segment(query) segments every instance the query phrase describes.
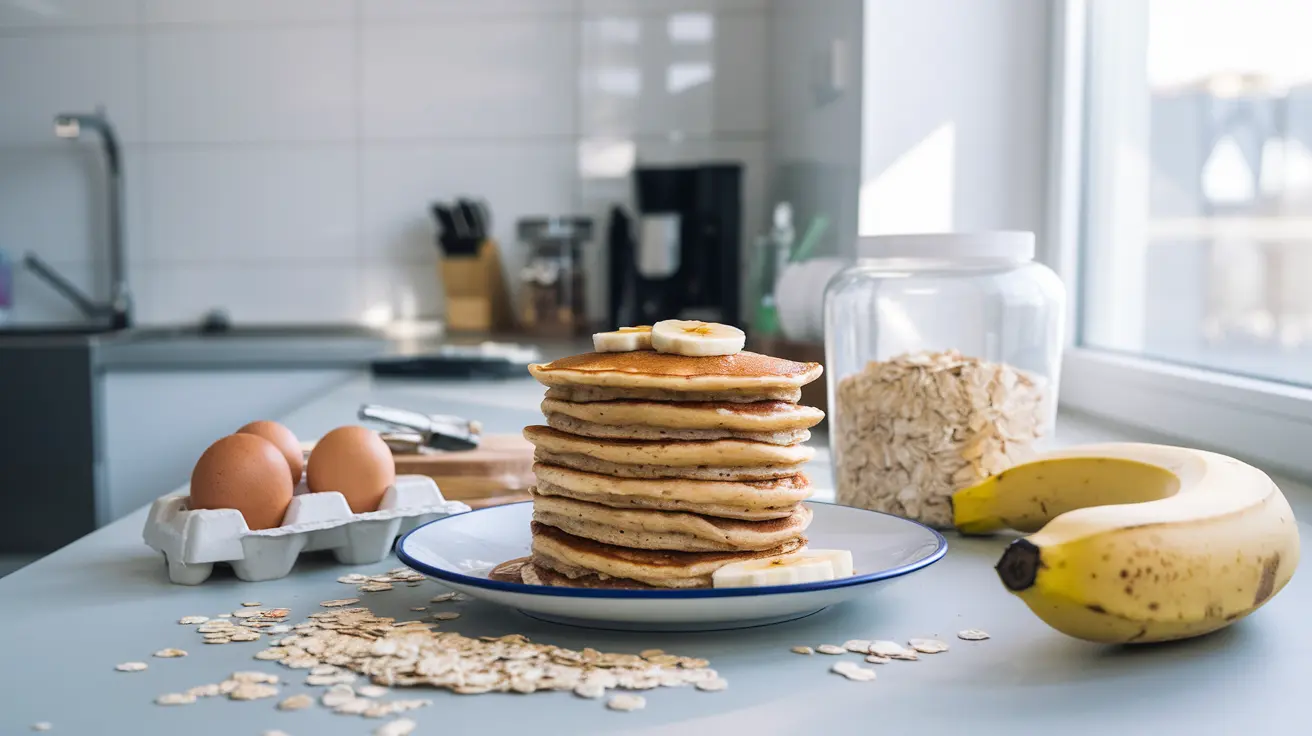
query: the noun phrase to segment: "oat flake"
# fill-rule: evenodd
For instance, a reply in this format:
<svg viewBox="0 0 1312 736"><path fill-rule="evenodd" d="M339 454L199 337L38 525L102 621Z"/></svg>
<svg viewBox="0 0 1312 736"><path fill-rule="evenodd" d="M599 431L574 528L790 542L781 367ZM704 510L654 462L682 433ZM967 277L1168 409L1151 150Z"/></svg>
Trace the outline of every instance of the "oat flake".
<svg viewBox="0 0 1312 736"><path fill-rule="evenodd" d="M599 698L605 695L606 688L598 682L588 682L577 685L573 690L574 694L579 697L594 699Z"/></svg>
<svg viewBox="0 0 1312 736"><path fill-rule="evenodd" d="M287 710L292 711L305 709L313 705L313 698L306 694L298 694L289 697L279 702L277 706L279 710Z"/></svg>
<svg viewBox="0 0 1312 736"><path fill-rule="evenodd" d="M890 658L873 654L865 657L866 662L874 664L885 664L892 661Z"/></svg>
<svg viewBox="0 0 1312 736"><path fill-rule="evenodd" d="M220 694L220 684L205 684L188 689L186 693L198 697L212 697Z"/></svg>
<svg viewBox="0 0 1312 736"><path fill-rule="evenodd" d="M798 654L807 655L811 655L815 653L815 650L808 646L795 646L790 649L791 652Z"/></svg>
<svg viewBox="0 0 1312 736"><path fill-rule="evenodd" d="M373 736L409 736L416 728L417 724L414 720L406 718L401 718L389 722L380 726L373 731Z"/></svg>
<svg viewBox="0 0 1312 736"><path fill-rule="evenodd" d="M456 612L440 612L432 616L433 619L439 621L446 621L458 619L461 615Z"/></svg>
<svg viewBox="0 0 1312 736"><path fill-rule="evenodd" d="M818 653L829 655L837 655L844 654L847 650L843 647L827 644L822 644L815 648Z"/></svg>
<svg viewBox="0 0 1312 736"><path fill-rule="evenodd" d="M643 696L628 694L620 694L612 697L607 703L607 707L612 710L622 711L626 712L643 709L646 704L645 698Z"/></svg>
<svg viewBox="0 0 1312 736"><path fill-rule="evenodd" d="M210 620L208 617L195 615L181 617L178 622L179 624L188 625L202 624Z"/></svg>
<svg viewBox="0 0 1312 736"><path fill-rule="evenodd" d="M143 662L125 662L115 666L115 670L123 672L137 672L146 670L149 666Z"/></svg>
<svg viewBox="0 0 1312 736"><path fill-rule="evenodd" d="M433 597L430 599L430 603L441 603L451 601L458 595L454 592L448 592Z"/></svg>
<svg viewBox="0 0 1312 736"><path fill-rule="evenodd" d="M985 640L991 638L989 634L981 630L975 629L967 629L957 633L958 638L968 641L976 641Z"/></svg>
<svg viewBox="0 0 1312 736"><path fill-rule="evenodd" d="M319 604L321 607L328 608L332 608L346 606L358 603L360 599L356 598L349 598L347 599L339 599L324 601Z"/></svg>
<svg viewBox="0 0 1312 736"><path fill-rule="evenodd" d="M45 722L44 721L40 722L32 723L31 730L40 732L47 731L51 730L53 726L50 722Z"/></svg>
<svg viewBox="0 0 1312 736"><path fill-rule="evenodd" d="M263 604L259 602L243 602L240 604L244 607L257 607Z"/></svg>
<svg viewBox="0 0 1312 736"><path fill-rule="evenodd" d="M871 681L877 678L876 671L862 667L850 661L837 662L831 667L831 671L853 681Z"/></svg>
<svg viewBox="0 0 1312 736"><path fill-rule="evenodd" d="M866 640L852 639L845 642L842 646L846 651L862 654L868 653L872 641Z"/></svg>
<svg viewBox="0 0 1312 736"><path fill-rule="evenodd" d="M276 696L279 692L278 688L273 685L253 682L242 682L227 695L231 700L254 700L268 698Z"/></svg>
<svg viewBox="0 0 1312 736"><path fill-rule="evenodd" d="M171 693L158 696L155 701L157 705L183 705L196 703L197 696L193 694L189 693Z"/></svg>
<svg viewBox="0 0 1312 736"><path fill-rule="evenodd" d="M364 697L371 698L378 698L383 697L388 694L389 689L385 687L377 685L365 685L357 688L358 694Z"/></svg>
<svg viewBox="0 0 1312 736"><path fill-rule="evenodd" d="M918 652L928 654L933 654L945 652L949 650L949 646L945 643L941 641L930 639L910 639L908 642L912 649Z"/></svg>
<svg viewBox="0 0 1312 736"><path fill-rule="evenodd" d="M159 658L173 658L184 657L188 654L185 650L174 648L165 648L157 651L153 653L153 656Z"/></svg>
<svg viewBox="0 0 1312 736"><path fill-rule="evenodd" d="M716 678L695 683L695 687L699 690L704 691L721 691L726 689L728 685L727 680Z"/></svg>

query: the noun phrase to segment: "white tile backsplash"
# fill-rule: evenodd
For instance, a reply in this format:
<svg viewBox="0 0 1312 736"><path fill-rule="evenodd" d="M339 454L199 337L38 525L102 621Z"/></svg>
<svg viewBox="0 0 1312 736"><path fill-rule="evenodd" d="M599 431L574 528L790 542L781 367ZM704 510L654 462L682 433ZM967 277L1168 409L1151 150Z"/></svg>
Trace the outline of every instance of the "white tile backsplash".
<svg viewBox="0 0 1312 736"><path fill-rule="evenodd" d="M260 324L281 323L353 323L362 320L364 309L358 265L354 263L335 263L323 265L310 261L280 261L248 265L157 265L150 270L146 287L151 293L149 310L141 311L142 323L195 323L209 310L217 308L225 310L234 323Z"/></svg>
<svg viewBox="0 0 1312 736"><path fill-rule="evenodd" d="M454 17L484 16L521 18L527 15L556 15L574 13L577 0L361 0L360 11L364 22L402 22L444 20Z"/></svg>
<svg viewBox="0 0 1312 736"><path fill-rule="evenodd" d="M356 3L351 0L142 0L142 20L147 23L246 23L349 22L354 20Z"/></svg>
<svg viewBox="0 0 1312 736"><path fill-rule="evenodd" d="M60 28L134 24L138 17L138 1L133 0L0 0L0 28Z"/></svg>
<svg viewBox="0 0 1312 736"><path fill-rule="evenodd" d="M420 260L432 257L437 252L434 224L428 208L433 201L449 201L461 196L481 197L490 204L493 236L500 242L508 262L520 261L515 240L515 221L524 215L569 214L577 208L577 188L570 183L576 178L574 147L566 142L529 142L509 143L369 144L362 151L361 183L363 223L362 232L363 254L367 259Z"/></svg>
<svg viewBox="0 0 1312 736"><path fill-rule="evenodd" d="M138 141L143 134L138 57L139 39L134 33L116 30L96 33L56 34L37 33L29 36L0 36L0 146L39 145L55 140L53 120L56 113L90 111L103 103L122 141Z"/></svg>
<svg viewBox="0 0 1312 736"><path fill-rule="evenodd" d="M362 137L370 140L463 138L562 137L573 135L576 101L572 93L577 49L577 25L571 18L515 19L495 22L458 19L435 24L365 26L362 31L361 86Z"/></svg>
<svg viewBox="0 0 1312 736"><path fill-rule="evenodd" d="M358 224L355 178L357 150L352 143L285 146L218 147L183 145L158 147L148 155L149 229L150 259L157 262L252 263L268 257L303 259L306 263L356 257Z"/></svg>
<svg viewBox="0 0 1312 736"><path fill-rule="evenodd" d="M72 144L53 139L52 115L106 104L125 146L129 260L140 320L149 324L193 322L211 308L225 308L237 322L355 322L384 314L403 319L440 315L442 307L430 203L470 194L487 200L510 283L523 259L514 224L522 216L581 213L597 218L588 258L592 314L604 311L604 239L610 205L629 201L634 162L692 162L715 158L746 162L744 239L757 232L763 218L770 124L766 61L771 41L767 0L0 0L0 247L15 256L33 249L104 296L106 239L102 164L94 137ZM19 279L20 319L75 319L64 300L24 273Z"/></svg>
<svg viewBox="0 0 1312 736"><path fill-rule="evenodd" d="M328 26L249 28L187 26L146 32L146 110L153 142L217 142L350 141L356 136L356 40L353 28Z"/></svg>

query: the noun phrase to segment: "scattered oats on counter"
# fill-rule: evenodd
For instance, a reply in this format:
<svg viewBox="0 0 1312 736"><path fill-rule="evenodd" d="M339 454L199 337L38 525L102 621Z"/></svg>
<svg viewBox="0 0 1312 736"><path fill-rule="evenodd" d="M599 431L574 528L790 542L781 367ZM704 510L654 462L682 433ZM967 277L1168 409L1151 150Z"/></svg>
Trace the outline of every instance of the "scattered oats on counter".
<svg viewBox="0 0 1312 736"><path fill-rule="evenodd" d="M987 362L952 351L902 355L887 361L869 363L863 371L839 379L831 419L833 436L838 437L834 460L838 502L911 518L939 528L951 528L950 494L1033 456L1036 441L1046 434L1052 399L1043 381L1008 365Z"/></svg>
<svg viewBox="0 0 1312 736"><path fill-rule="evenodd" d="M989 639L990 635L982 630L974 629L967 629L957 633L958 638L968 641L979 641Z"/></svg>
<svg viewBox="0 0 1312 736"><path fill-rule="evenodd" d="M115 666L115 670L122 672L137 672L146 670L149 666L143 662L125 662Z"/></svg>

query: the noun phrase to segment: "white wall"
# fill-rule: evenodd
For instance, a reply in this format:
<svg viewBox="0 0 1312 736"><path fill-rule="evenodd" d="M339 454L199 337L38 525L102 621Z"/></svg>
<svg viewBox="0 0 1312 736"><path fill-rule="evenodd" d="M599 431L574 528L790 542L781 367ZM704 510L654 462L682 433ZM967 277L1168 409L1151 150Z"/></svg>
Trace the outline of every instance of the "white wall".
<svg viewBox="0 0 1312 736"><path fill-rule="evenodd" d="M860 217L861 233L995 229L1002 228L1042 231L1048 98L1048 38L1050 3L1046 0L865 0L865 30Z"/></svg>
<svg viewBox="0 0 1312 736"><path fill-rule="evenodd" d="M746 163L746 238L763 222L769 117L766 63L769 41L769 0L243 0L45 0L39 3L0 2L0 247L12 255L34 250L97 296L104 296L105 218L99 157L93 144L60 142L52 136L52 115L105 104L125 143L130 272L143 323L185 323L218 306L245 322L343 322L387 312L403 317L436 315L441 307L428 202L466 193L486 197L512 274L521 258L512 233L519 215L581 213L603 217L612 201L627 199L633 162L671 163L716 158ZM16 284L19 320L51 321L77 318L70 306L27 273ZM594 316L604 311L603 284L595 277L590 288ZM600 277L600 236L590 263Z"/></svg>
<svg viewBox="0 0 1312 736"><path fill-rule="evenodd" d="M856 232L860 166L862 99L862 0L826 0L819 2L776 0L772 4L770 73L771 149L773 173L770 201L787 200L795 207L797 237L801 237L812 216L822 214L831 222L818 254L850 253Z"/></svg>

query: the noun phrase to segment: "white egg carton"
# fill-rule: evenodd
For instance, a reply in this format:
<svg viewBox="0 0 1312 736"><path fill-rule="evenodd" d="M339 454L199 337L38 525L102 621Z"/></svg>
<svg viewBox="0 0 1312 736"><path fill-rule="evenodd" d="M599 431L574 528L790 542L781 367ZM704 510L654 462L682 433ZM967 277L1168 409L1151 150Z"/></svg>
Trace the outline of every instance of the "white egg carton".
<svg viewBox="0 0 1312 736"><path fill-rule="evenodd" d="M330 550L341 564L369 564L387 557L398 536L432 520L471 510L465 503L445 500L435 482L427 476L398 476L394 485L387 489L377 511L352 513L343 494L336 492L309 493L303 481L298 487L280 527L250 531L241 512L233 509L189 509L187 494L176 494L157 499L152 506L142 534L146 544L165 555L171 582L196 586L211 576L215 563L228 563L240 580L261 581L286 577L302 552Z"/></svg>

